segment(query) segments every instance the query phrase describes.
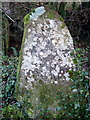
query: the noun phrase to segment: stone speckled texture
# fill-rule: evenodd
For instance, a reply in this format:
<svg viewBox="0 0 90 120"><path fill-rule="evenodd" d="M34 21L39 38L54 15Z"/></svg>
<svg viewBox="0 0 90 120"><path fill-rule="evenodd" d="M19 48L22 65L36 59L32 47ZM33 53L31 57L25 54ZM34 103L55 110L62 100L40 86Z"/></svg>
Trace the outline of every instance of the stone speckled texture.
<svg viewBox="0 0 90 120"><path fill-rule="evenodd" d="M68 81L69 79L69 75L66 71L72 67L73 63L70 53L73 48L73 41L67 28L68 27L64 27L62 30L60 27L62 23L63 22L47 19L41 19L41 21L39 21L40 19L39 20L31 22L29 25L33 27L28 28L28 35L25 39L24 47L23 52L23 58L22 63L21 70L27 79L29 84L28 84L29 86L33 84L30 83L34 81L42 80L46 83L56 82L54 81L57 80L57 82L64 80ZM34 78L33 76L34 74Z"/></svg>
<svg viewBox="0 0 90 120"><path fill-rule="evenodd" d="M24 36L24 40L22 44L23 44L22 49L20 60L21 67L20 68L18 86L17 90L19 94L18 96L18 100L23 101L29 101L32 107L26 107L26 109L31 116L35 117L38 114L40 105L42 109L46 106L48 109L55 112L55 108L57 105L56 94L59 89L60 89L60 84L62 87L62 83L67 84L63 86L68 86L68 82L70 81L68 70L72 70L70 69L74 66L72 58L70 55L70 54L74 49L73 44L73 40L70 34L68 29L64 23L64 22L58 19L57 18L61 17L58 15L53 19L48 18L49 13L49 9L46 13L41 16L36 20L31 20L26 27L26 32ZM29 110L30 110L32 109L32 116L31 114ZM47 100L44 99L48 98L47 99ZM48 11L48 15L47 13ZM27 94L28 92L28 96ZM44 104L43 102L44 100Z"/></svg>

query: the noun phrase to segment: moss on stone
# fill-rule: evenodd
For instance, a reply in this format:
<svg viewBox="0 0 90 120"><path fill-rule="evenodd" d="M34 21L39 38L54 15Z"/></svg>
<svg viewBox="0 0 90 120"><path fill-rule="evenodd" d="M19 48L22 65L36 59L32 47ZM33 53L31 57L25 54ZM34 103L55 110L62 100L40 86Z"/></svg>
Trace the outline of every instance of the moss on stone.
<svg viewBox="0 0 90 120"><path fill-rule="evenodd" d="M64 20L60 15L59 19L60 21L64 21Z"/></svg>
<svg viewBox="0 0 90 120"><path fill-rule="evenodd" d="M35 108L37 112L38 111L38 113L36 113L36 115L40 115L39 114L39 111L40 113L42 109L44 111L46 109L51 112L54 117L56 113L51 110L58 108L56 107L61 106L62 108L64 103L66 100L66 103L69 99L68 96L71 92L71 88L70 90L67 86L61 84L57 85L56 85L52 83L47 84L45 83L41 80L40 79L40 83L38 82L34 83L34 86L32 90L31 89L32 93L33 94L29 94L30 96L30 98L26 97L25 100L25 101L28 105L28 101L32 101L30 102L32 106L32 107L29 106L27 110L27 113L32 116L34 117L35 111L34 112ZM65 101L62 101L64 100L65 98ZM61 103L63 104L60 104Z"/></svg>
<svg viewBox="0 0 90 120"><path fill-rule="evenodd" d="M61 27L62 29L66 26L65 23L62 23Z"/></svg>
<svg viewBox="0 0 90 120"><path fill-rule="evenodd" d="M24 30L24 35L23 36L21 49L19 55L19 61L17 69L17 81L15 87L15 95L17 99L19 87L20 77L20 73L22 62L22 53L23 49L26 36L27 30L27 25Z"/></svg>
<svg viewBox="0 0 90 120"><path fill-rule="evenodd" d="M46 7L45 8L46 11L45 14L42 14L47 16L47 18L52 19L56 19L61 21L65 21L64 20L57 12L50 9ZM24 23L25 25L29 24L30 19L30 15L35 12L35 8L32 8L30 13L25 16L24 19ZM41 16L42 16L42 15L41 14ZM63 26L62 27L63 29Z"/></svg>
<svg viewBox="0 0 90 120"><path fill-rule="evenodd" d="M55 14L53 12L49 13L48 11L47 16L49 19L54 19L55 18Z"/></svg>
<svg viewBox="0 0 90 120"><path fill-rule="evenodd" d="M30 16L30 14L27 14L24 18L24 23L25 25L28 24Z"/></svg>

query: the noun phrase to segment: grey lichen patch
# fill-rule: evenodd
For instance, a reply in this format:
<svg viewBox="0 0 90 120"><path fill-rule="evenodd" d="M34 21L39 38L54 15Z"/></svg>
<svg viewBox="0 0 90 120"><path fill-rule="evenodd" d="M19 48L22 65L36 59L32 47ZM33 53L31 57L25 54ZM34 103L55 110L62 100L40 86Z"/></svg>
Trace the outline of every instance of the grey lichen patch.
<svg viewBox="0 0 90 120"><path fill-rule="evenodd" d="M39 16L43 15L46 11L44 7L45 6L41 6L41 7L36 8L34 13L33 11L30 16L30 20L37 20Z"/></svg>
<svg viewBox="0 0 90 120"><path fill-rule="evenodd" d="M61 24L61 22L54 20L48 19L44 19L44 21L37 20L37 22L34 21L30 24L31 28L28 28L28 35L25 39L24 47L23 52L23 57L21 71L23 71L24 74L27 79L30 86L33 81L37 81L40 79L42 79L45 83L49 83L53 81L51 80L55 78L57 82L54 83L60 83L60 77L63 81L65 77L68 82L69 80L69 76L66 76L62 79L62 78L64 74L61 73L61 68L62 70L64 66L66 70L72 67L73 66L73 62L71 57L70 56L70 52L73 48L73 44L71 36L69 35L67 37L65 36L66 34L70 34L67 28L67 27L60 29L59 27ZM65 69L64 72L66 72ZM32 76L34 75L35 77ZM42 17L41 19L43 19Z"/></svg>
<svg viewBox="0 0 90 120"><path fill-rule="evenodd" d="M25 25L29 24L30 20L37 20L39 16L43 15L46 11L44 7L45 6L42 6L35 9L34 7L34 11L28 14L24 17L24 23Z"/></svg>

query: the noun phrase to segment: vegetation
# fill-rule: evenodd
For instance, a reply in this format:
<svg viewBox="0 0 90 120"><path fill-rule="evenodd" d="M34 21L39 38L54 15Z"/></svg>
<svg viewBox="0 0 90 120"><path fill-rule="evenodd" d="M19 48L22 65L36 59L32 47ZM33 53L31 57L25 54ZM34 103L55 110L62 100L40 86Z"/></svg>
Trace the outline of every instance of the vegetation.
<svg viewBox="0 0 90 120"><path fill-rule="evenodd" d="M3 107L6 106L15 101L14 98L13 94L15 89L16 76L17 72L18 57L13 57L3 56L2 59L3 60L2 63L2 88L3 100L2 98L3 102Z"/></svg>
<svg viewBox="0 0 90 120"><path fill-rule="evenodd" d="M88 88L89 80L88 75L89 77L89 73L88 69L89 69L87 65L88 61L88 57L85 56L86 53L87 55L87 49L82 49L78 48L77 50L76 48L76 54L72 53L71 55L74 55L75 57L74 61L76 65L76 70L73 70L69 71L70 77L73 79L72 84L69 89L73 92L67 92L67 93L59 91L56 96L58 100L61 100L58 103L58 108L57 106L56 111L59 113L54 116L53 115L46 107L43 110L42 109L37 117L37 118L42 120L43 119L50 119L54 117L55 118L65 119L70 120L68 119L85 120L89 120L90 115L90 111L87 110L88 107L87 98L89 94ZM2 58L4 59L2 68L3 72L2 77L3 75L3 80L2 82L4 87L3 90L3 110L2 108L3 118L4 116L3 120L12 119L13 117L13 120L16 119L23 118L21 119L26 119L25 113L23 109L20 105L15 99L13 95L15 87L16 78L16 74L18 59L17 57L12 58L4 57ZM32 114L32 113L33 112L29 113Z"/></svg>

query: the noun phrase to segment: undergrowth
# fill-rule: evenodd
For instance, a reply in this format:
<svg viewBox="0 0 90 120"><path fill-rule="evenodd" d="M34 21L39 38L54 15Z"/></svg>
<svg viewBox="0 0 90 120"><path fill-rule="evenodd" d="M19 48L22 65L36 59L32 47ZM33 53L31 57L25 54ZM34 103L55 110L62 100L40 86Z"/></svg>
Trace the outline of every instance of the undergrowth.
<svg viewBox="0 0 90 120"><path fill-rule="evenodd" d="M87 57L88 52L87 49L84 49L78 48L70 55L74 56L74 58L73 60L76 66L76 70L72 68L73 69L67 72L69 72L72 83L69 89L73 92L66 94L62 92L58 92L58 96L57 97L59 101L58 103L58 107L56 109L57 113L54 117L53 114L46 108L42 110L44 111L40 110L40 112L36 118L38 120L52 120L53 118L53 117L58 119L59 117L59 120L89 120L90 114L90 109L87 108L90 107L88 103L89 89L88 91L89 85L90 76L89 73L89 69L90 69L88 65L88 55ZM29 120L28 116L24 109L14 98L14 94L15 88L16 78L18 61L18 57L14 57L12 58L5 56L3 57L2 68L2 102L3 100L2 107L2 116L3 114L2 120Z"/></svg>

